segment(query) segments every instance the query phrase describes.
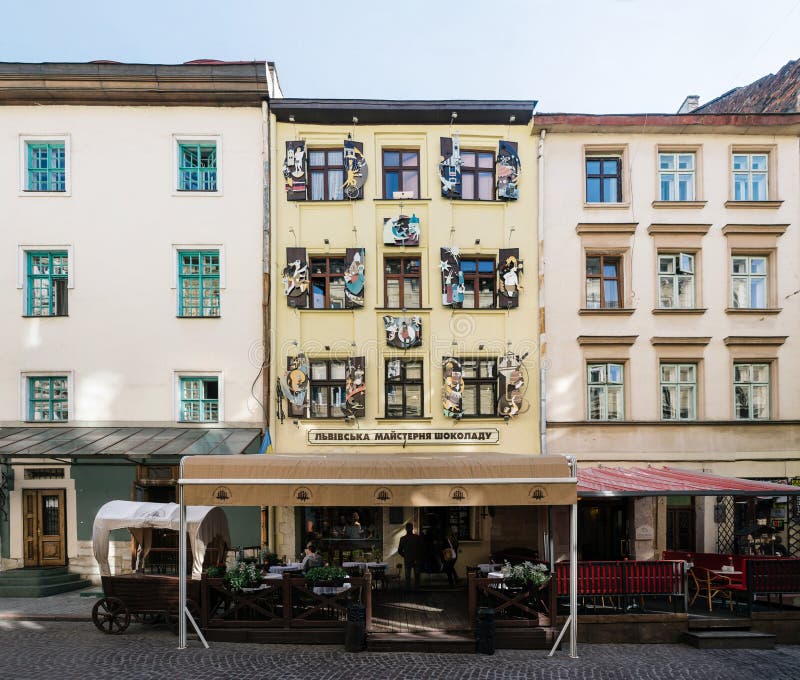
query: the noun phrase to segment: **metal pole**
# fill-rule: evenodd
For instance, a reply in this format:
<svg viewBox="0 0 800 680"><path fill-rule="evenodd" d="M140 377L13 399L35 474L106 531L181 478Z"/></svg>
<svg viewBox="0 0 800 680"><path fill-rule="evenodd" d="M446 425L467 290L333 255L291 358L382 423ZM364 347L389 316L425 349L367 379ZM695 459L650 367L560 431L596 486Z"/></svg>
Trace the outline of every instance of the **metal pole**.
<svg viewBox="0 0 800 680"><path fill-rule="evenodd" d="M178 614L179 618L178 624L179 640L178 649L186 649L187 643L186 617L185 615L187 594L186 589L186 533L187 529L186 524L186 510L184 501L183 470L183 460L182 458L179 470L178 491L179 513L180 521L179 525L178 558L179 600Z"/></svg>
<svg viewBox="0 0 800 680"><path fill-rule="evenodd" d="M578 559L577 550L578 518L578 508L577 501L571 506L570 515L570 611L572 622L570 629L570 658L578 658L577 651L577 603ZM576 458L573 455L568 457L571 473L575 479L578 475L578 467Z"/></svg>
<svg viewBox="0 0 800 680"><path fill-rule="evenodd" d="M554 549L553 526L553 506L549 505L547 508L548 514L548 557L550 573L554 575L555 573L555 560Z"/></svg>

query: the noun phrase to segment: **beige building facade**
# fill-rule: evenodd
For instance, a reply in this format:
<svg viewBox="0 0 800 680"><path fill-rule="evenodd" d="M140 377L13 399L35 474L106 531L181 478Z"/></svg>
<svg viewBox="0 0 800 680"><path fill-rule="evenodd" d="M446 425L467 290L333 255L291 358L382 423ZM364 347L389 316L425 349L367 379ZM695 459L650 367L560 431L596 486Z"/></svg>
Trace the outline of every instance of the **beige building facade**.
<svg viewBox="0 0 800 680"><path fill-rule="evenodd" d="M270 415L273 446L277 453L349 455L453 453L453 477L458 478L459 454L539 453L537 320L535 146L529 127L534 102L363 102L288 100L272 103L272 327L271 373L283 385ZM279 554L299 554L305 540L316 540L334 562L361 553L385 560L394 568L398 541L408 520L437 543L451 526L457 526L461 545L458 566L486 561L491 550L543 541L539 526L544 512L532 506L524 516L499 521L505 510L485 507L419 507L373 508L317 508L309 497L308 508L275 508L270 541ZM458 165L457 185L446 189L447 172ZM340 538L357 535L365 542L343 544ZM512 174L503 163L503 155L514 157ZM355 158L353 174L348 172L348 157Z"/></svg>
<svg viewBox="0 0 800 680"><path fill-rule="evenodd" d="M797 346L800 331L798 203L799 192L798 115L652 115L608 116L537 114L532 132L540 143L540 212L544 237L542 278L544 303L543 350L546 373L548 453L575 453L581 466L668 466L710 471L721 475L784 480L800 477L800 363ZM728 549L747 513L730 499L681 497L582 503L582 559L649 558L678 543L692 551ZM786 518L785 504L771 515Z"/></svg>

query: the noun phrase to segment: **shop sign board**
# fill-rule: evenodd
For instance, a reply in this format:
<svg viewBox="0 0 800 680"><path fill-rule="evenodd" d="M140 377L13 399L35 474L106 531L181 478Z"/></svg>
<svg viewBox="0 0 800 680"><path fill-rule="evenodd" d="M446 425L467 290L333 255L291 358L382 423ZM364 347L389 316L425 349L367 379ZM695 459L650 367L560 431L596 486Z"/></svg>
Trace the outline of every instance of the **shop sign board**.
<svg viewBox="0 0 800 680"><path fill-rule="evenodd" d="M315 445L426 445L479 444L499 444L499 428L443 429L404 429L400 430L386 429L343 429L313 428L308 430L308 443Z"/></svg>

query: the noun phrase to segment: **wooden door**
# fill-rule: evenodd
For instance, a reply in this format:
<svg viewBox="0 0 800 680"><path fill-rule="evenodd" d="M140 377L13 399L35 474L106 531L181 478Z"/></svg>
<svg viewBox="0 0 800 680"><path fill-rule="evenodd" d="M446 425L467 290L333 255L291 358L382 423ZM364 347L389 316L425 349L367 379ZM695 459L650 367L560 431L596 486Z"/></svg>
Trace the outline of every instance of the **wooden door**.
<svg viewBox="0 0 800 680"><path fill-rule="evenodd" d="M64 566L66 562L65 505L65 490L23 490L23 515L24 567L48 566Z"/></svg>

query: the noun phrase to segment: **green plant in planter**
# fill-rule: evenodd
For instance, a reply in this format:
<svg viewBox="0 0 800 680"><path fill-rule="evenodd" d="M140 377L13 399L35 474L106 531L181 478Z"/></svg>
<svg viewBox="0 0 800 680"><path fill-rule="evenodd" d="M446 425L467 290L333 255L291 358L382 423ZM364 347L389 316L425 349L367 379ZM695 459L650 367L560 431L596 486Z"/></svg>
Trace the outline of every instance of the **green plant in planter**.
<svg viewBox="0 0 800 680"><path fill-rule="evenodd" d="M532 563L528 561L516 565L512 565L506 561L501 570L506 582L517 583L524 586L530 586L541 587L548 583L551 577L546 566L540 563Z"/></svg>
<svg viewBox="0 0 800 680"><path fill-rule="evenodd" d="M225 582L229 589L239 591L245 588L255 587L259 585L261 577L260 572L254 564L242 562L237 562L233 568L225 572Z"/></svg>
<svg viewBox="0 0 800 680"><path fill-rule="evenodd" d="M219 566L211 565L206 570L206 575L210 578L220 578L224 576L226 572L226 566Z"/></svg>
<svg viewBox="0 0 800 680"><path fill-rule="evenodd" d="M343 568L336 566L323 566L321 567L314 567L308 570L305 575L306 580L316 583L321 582L337 581L342 582L347 578L347 573Z"/></svg>

